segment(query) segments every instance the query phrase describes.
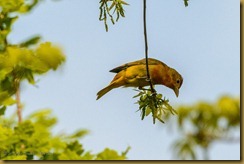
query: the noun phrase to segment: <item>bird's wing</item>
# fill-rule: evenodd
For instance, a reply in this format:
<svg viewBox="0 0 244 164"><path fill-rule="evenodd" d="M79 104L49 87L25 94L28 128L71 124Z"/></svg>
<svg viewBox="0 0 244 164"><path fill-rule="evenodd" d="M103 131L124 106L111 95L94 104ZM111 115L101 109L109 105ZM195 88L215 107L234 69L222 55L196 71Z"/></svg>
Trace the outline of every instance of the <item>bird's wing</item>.
<svg viewBox="0 0 244 164"><path fill-rule="evenodd" d="M142 60L138 60L133 62L127 63L123 65L117 67L109 71L110 72L117 73L123 70L124 70L129 67L137 65L144 65L146 64L146 60L144 59L140 59ZM152 58L148 58L148 61L149 65L156 65L158 64L167 65L162 62L158 60Z"/></svg>

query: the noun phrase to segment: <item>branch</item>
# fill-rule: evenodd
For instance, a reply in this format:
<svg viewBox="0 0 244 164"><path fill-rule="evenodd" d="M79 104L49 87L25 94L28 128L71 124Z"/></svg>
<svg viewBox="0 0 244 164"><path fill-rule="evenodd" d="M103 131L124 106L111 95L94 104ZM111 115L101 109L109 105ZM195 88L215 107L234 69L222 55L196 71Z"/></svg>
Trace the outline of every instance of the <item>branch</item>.
<svg viewBox="0 0 244 164"><path fill-rule="evenodd" d="M17 108L18 122L21 123L22 121L22 107L20 97L20 80L19 79L15 79L16 87L16 102Z"/></svg>
<svg viewBox="0 0 244 164"><path fill-rule="evenodd" d="M144 28L144 32L145 48L145 54L146 64L147 78L148 83L149 81L150 87L150 88L153 94L156 94L156 92L153 86L150 76L148 61L148 46L147 35L146 20L146 0L143 0L144 4L143 2L144 6L143 4L143 18Z"/></svg>
<svg viewBox="0 0 244 164"><path fill-rule="evenodd" d="M153 122L155 125L156 114L155 110L156 108L157 110L157 104L155 103L156 101L156 95L157 95L156 91L153 86L152 81L150 77L149 67L148 60L148 45L147 36L146 19L146 0L143 0L143 18L144 32L145 48L145 53L146 67L147 75L147 79L146 79L149 83L152 94L153 100L155 101L153 101L155 108L154 110L154 108L152 108Z"/></svg>

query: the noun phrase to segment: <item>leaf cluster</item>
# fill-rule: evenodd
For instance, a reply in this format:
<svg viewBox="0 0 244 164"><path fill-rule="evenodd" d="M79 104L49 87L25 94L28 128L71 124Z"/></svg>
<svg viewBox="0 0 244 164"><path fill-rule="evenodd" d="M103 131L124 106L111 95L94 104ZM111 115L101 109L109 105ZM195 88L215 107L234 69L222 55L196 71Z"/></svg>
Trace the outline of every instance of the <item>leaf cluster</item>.
<svg viewBox="0 0 244 164"><path fill-rule="evenodd" d="M6 51L5 50L6 46L8 45L7 38L8 35L11 31L12 26L14 22L18 19L18 15L20 14L29 13L37 4L40 0L28 0L30 1L24 0L1 0L0 3L0 52Z"/></svg>
<svg viewBox="0 0 244 164"><path fill-rule="evenodd" d="M178 139L173 146L178 158L183 159L197 159L196 153L196 149L202 149L206 152L210 145L215 141L239 142L239 139L232 135L232 133L235 128L239 128L240 124L240 99L227 96L223 96L214 103L203 102L199 102L193 105L183 105L178 107L177 111L178 115L177 120L178 118L177 124L180 134L181 138Z"/></svg>
<svg viewBox="0 0 244 164"><path fill-rule="evenodd" d="M125 13L124 8L125 5L129 5L126 1L122 0L100 0L100 8L99 6L100 11L99 20L104 22L105 29L108 33L108 28L107 19L109 18L112 24L115 24L115 21L116 20L116 22L118 21L120 17L125 17ZM185 7L189 6L188 5L188 1L190 0L183 0L184 2ZM116 12L116 18L115 20L113 16Z"/></svg>
<svg viewBox="0 0 244 164"><path fill-rule="evenodd" d="M39 43L41 36L34 36L18 44L13 44L9 43L7 38L9 33L11 33L13 24L21 13L28 13L41 0L0 0L0 160L107 160L126 159L126 156L128 149L124 152L120 153L114 150L107 148L97 154L91 153L91 151L86 151L83 146L79 141L83 137L89 132L86 130L78 130L71 134L59 133L61 134L53 134L51 131L54 126L57 122L57 119L51 115L51 111L47 109L35 112L29 116L23 121L18 120L18 124L16 120L16 115L14 115L9 118L3 116L8 106L12 105L16 103L20 104L21 102L12 96L19 91L20 83L26 79L30 84L35 85L35 76L44 74L51 70L55 70L65 61L65 57L60 48L49 42Z"/></svg>
<svg viewBox="0 0 244 164"><path fill-rule="evenodd" d="M0 53L0 105L6 106L11 105L15 102L13 100L11 97L15 92L21 81L26 80L31 84L35 84L35 75L40 75L45 73L51 70L56 70L59 65L65 61L65 56L58 47L54 46L49 42L40 44L37 48L31 49L26 47L12 46L7 46L6 50L7 51Z"/></svg>
<svg viewBox="0 0 244 164"><path fill-rule="evenodd" d="M162 99L162 94L153 93L148 89L144 89L142 90L137 90L135 91L140 92L132 98L140 97L139 98L139 99L136 103L140 104L139 105L139 111L141 111L141 119L143 120L146 115L147 117L150 113L151 114L153 118L153 122L155 125L155 121L156 119L163 123L165 122L162 119L164 113L165 115L168 111L169 112L174 115L176 112L169 103L169 102L170 101L165 98Z"/></svg>
<svg viewBox="0 0 244 164"><path fill-rule="evenodd" d="M96 154L90 152L85 150L83 145L78 141L88 134L88 130L78 130L71 134L60 133L55 135L51 133L51 129L57 124L57 119L51 114L51 110L46 109L34 113L28 116L25 121L24 121L19 124L13 118L6 118L0 117L0 159L3 160L112 160L121 160L126 159L127 149L125 152L119 153L117 151L107 148L100 152Z"/></svg>
<svg viewBox="0 0 244 164"><path fill-rule="evenodd" d="M2 0L0 1L1 11L3 13L27 13L31 11L38 3L41 0Z"/></svg>
<svg viewBox="0 0 244 164"><path fill-rule="evenodd" d="M100 8L100 14L99 19L100 21L104 21L104 23L106 31L108 31L108 27L107 20L108 16L110 19L112 24L115 24L114 18L113 16L115 12L116 14L116 21L118 21L120 17L125 17L124 10L124 5L129 5L129 4L122 0L101 0L99 10Z"/></svg>
<svg viewBox="0 0 244 164"><path fill-rule="evenodd" d="M23 13L29 13L37 4L41 0L1 0L0 3L0 115L3 115L5 111L7 106L12 105L16 102L12 97L16 92L20 85L23 80L27 80L30 84L35 85L35 76L43 74L51 70L55 70L65 61L65 57L60 48L56 46L54 46L49 42L39 44L41 37L39 36L34 36L22 42L17 44L13 44L9 43L7 38L11 31L14 23L18 18L19 15Z"/></svg>

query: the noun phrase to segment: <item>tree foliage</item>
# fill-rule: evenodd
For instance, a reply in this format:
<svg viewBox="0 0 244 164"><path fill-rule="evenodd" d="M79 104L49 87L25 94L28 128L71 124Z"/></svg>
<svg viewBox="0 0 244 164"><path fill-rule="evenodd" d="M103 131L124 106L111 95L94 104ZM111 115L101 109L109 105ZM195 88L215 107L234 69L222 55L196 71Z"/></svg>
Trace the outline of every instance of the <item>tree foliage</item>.
<svg viewBox="0 0 244 164"><path fill-rule="evenodd" d="M61 133L57 134L53 134L52 129L57 123L57 118L51 115L51 110L47 109L35 112L27 117L21 122L17 122L15 114L8 118L4 115L9 106L19 103L16 94L20 89L20 83L26 80L33 86L35 83L35 77L46 73L51 70L57 70L60 65L65 62L65 56L60 48L49 42L40 43L41 37L37 35L29 38L17 44L9 43L8 37L12 30L12 26L21 14L27 14L37 5L40 0L0 0L0 159L3 160L86 160L124 160L130 148L121 153L106 147L102 152L96 153L85 150L80 141L88 132L87 130L78 130L71 134ZM151 114L155 123L156 118L161 122L173 120L168 115L178 113L175 124L179 133L180 138L176 140L173 144L175 155L180 159L198 159L197 153L197 149L203 149L206 153L210 146L216 141L220 141L239 142L240 138L236 137L232 133L235 129L239 130L240 122L240 99L227 96L223 96L216 103L202 102L192 105L181 105L175 110L170 106L166 98L162 98L162 94L152 95L152 92L146 89L141 91L134 97L139 97L138 103L142 119ZM124 8L128 3L121 0L100 0L100 20L104 22L106 30L108 30L107 20L109 17L113 25L115 23L113 15L116 12L116 22L121 17L125 17ZM183 0L186 7L189 0ZM204 159L208 159L207 154Z"/></svg>
<svg viewBox="0 0 244 164"><path fill-rule="evenodd" d="M28 116L24 121L19 124L14 120L15 116L8 118L0 117L0 159L5 160L112 160L122 160L126 159L126 155L129 148L123 152L119 154L117 151L107 148L100 152L95 154L90 151L86 151L83 146L79 141L82 138L89 132L86 130L78 130L71 134L62 133L54 135L51 131L57 122L57 118L53 117L50 109L45 109L36 112Z"/></svg>
<svg viewBox="0 0 244 164"><path fill-rule="evenodd" d="M125 159L129 148L120 154L116 151L108 148L105 148L102 152L95 154L85 150L78 140L87 134L88 130L79 130L71 134L52 134L52 127L57 124L57 119L51 115L51 110L46 110L38 111L32 114L23 121L21 116L20 87L21 82L27 80L31 85L35 85L35 77L46 73L51 70L57 70L60 65L65 62L65 56L60 48L54 45L50 42L40 43L41 37L39 36L34 36L17 44L11 44L8 40L8 35L11 33L14 22L18 19L21 14L28 13L38 4L39 0L1 0L0 3L0 159L3 160L82 160L121 160ZM7 119L4 115L9 106L17 104L18 122L16 120L16 114Z"/></svg>
<svg viewBox="0 0 244 164"><path fill-rule="evenodd" d="M179 133L180 138L173 142L174 151L176 156L180 159L199 159L199 156L197 156L197 149L202 149L205 154L203 154L203 159L208 159L208 155L207 153L209 148L215 141L236 142L240 142L240 136L235 136L237 135L232 133L236 130L240 131L240 99L238 98L227 96L222 96L215 103L203 102L199 102L193 105L182 105L177 108L178 117L177 117L177 122L173 123L177 126L177 130ZM168 116L164 119L171 119Z"/></svg>
<svg viewBox="0 0 244 164"><path fill-rule="evenodd" d="M38 0L29 1L19 0L4 0L0 2L1 9L0 16L0 106L3 115L4 108L5 110L7 105L12 105L16 102L12 97L16 92L19 88L20 84L23 80L27 80L31 84L35 84L35 76L43 74L51 70L55 70L65 61L65 57L59 47L53 45L49 42L39 44L40 36L35 36L28 39L18 44L12 44L8 42L8 36L12 29L13 24L18 18L20 14L30 12L33 8L38 2Z"/></svg>
<svg viewBox="0 0 244 164"><path fill-rule="evenodd" d="M137 102L139 105L139 110L137 110L141 112L141 119L143 120L145 116L147 116L151 114L153 119L153 122L155 125L156 119L162 123L164 123L163 119L162 119L164 114L168 114L170 113L174 115L174 114L178 114L177 113L169 103L169 100L165 99L167 98L162 98L162 94L157 94L157 92L154 96L153 93L149 90L135 90L139 92L138 94L133 97L133 98L140 97L138 101Z"/></svg>

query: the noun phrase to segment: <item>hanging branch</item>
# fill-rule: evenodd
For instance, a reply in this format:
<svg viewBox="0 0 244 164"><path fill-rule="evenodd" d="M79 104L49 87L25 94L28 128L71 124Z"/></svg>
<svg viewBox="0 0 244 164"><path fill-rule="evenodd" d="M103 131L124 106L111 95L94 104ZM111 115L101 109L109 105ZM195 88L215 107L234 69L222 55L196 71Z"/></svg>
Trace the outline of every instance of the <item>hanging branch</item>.
<svg viewBox="0 0 244 164"><path fill-rule="evenodd" d="M151 92L152 90L152 94L156 94L156 92L154 88L153 87L153 86L150 76L148 61L148 46L147 35L146 20L146 0L143 0L144 4L143 2L143 16L144 32L145 48L145 55L146 63L147 79L148 83L149 81Z"/></svg>
<svg viewBox="0 0 244 164"><path fill-rule="evenodd" d="M151 105L155 107L150 108L152 109L151 110L153 118L153 122L155 125L155 123L157 112L154 110L158 108L156 101L156 96L157 94L155 89L154 89L150 75L149 69L148 58L148 45L147 36L146 19L146 0L143 0L143 18L144 32L145 48L145 57L146 63L147 79L145 79L149 82L150 88L152 95L152 100L153 100ZM144 118L145 114L146 111L143 111L142 115L142 119Z"/></svg>

